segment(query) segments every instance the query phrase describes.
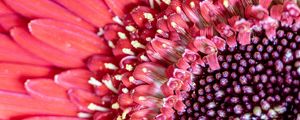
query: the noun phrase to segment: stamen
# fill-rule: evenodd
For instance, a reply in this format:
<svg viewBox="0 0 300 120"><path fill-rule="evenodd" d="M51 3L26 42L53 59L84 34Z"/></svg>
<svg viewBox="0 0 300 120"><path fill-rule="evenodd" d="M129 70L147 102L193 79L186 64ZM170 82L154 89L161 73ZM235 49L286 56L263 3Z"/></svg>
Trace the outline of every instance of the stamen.
<svg viewBox="0 0 300 120"><path fill-rule="evenodd" d="M122 92L124 93L128 93L130 91L126 88L122 88Z"/></svg>
<svg viewBox="0 0 300 120"><path fill-rule="evenodd" d="M127 115L131 110L131 108L128 108L124 110L122 114L122 119L125 119Z"/></svg>
<svg viewBox="0 0 300 120"><path fill-rule="evenodd" d="M105 68L112 70L117 70L118 68L118 67L111 63L104 63Z"/></svg>
<svg viewBox="0 0 300 120"><path fill-rule="evenodd" d="M129 79L130 82L134 82L135 80L136 79L132 76L130 76Z"/></svg>
<svg viewBox="0 0 300 120"><path fill-rule="evenodd" d="M180 7L178 6L177 5L176 10L177 13L181 13L182 11Z"/></svg>
<svg viewBox="0 0 300 120"><path fill-rule="evenodd" d="M123 39L127 39L127 38L126 34L122 32L118 32L117 35L118 33L119 38Z"/></svg>
<svg viewBox="0 0 300 120"><path fill-rule="evenodd" d="M135 40L131 42L131 45L135 48L143 48L144 50L145 46L136 40Z"/></svg>
<svg viewBox="0 0 300 120"><path fill-rule="evenodd" d="M145 61L149 61L149 59L144 55L142 55L140 56L141 60Z"/></svg>
<svg viewBox="0 0 300 120"><path fill-rule="evenodd" d="M133 70L133 66L129 64L126 64L126 65L125 69L129 71L132 71Z"/></svg>
<svg viewBox="0 0 300 120"><path fill-rule="evenodd" d="M117 102L113 104L112 104L111 108L114 109L119 109L120 107L118 103Z"/></svg>
<svg viewBox="0 0 300 120"><path fill-rule="evenodd" d="M132 52L131 49L127 48L123 48L122 51L123 53L131 55L135 55L134 54L133 50Z"/></svg>
<svg viewBox="0 0 300 120"><path fill-rule="evenodd" d="M151 41L153 39L151 37L147 37L146 40L147 41Z"/></svg>
<svg viewBox="0 0 300 120"><path fill-rule="evenodd" d="M152 14L150 13L144 13L144 15L143 13L144 17L150 21L154 21L154 18Z"/></svg>
<svg viewBox="0 0 300 120"><path fill-rule="evenodd" d="M130 32L132 32L136 31L136 28L130 25L128 27L127 25L125 29Z"/></svg>
<svg viewBox="0 0 300 120"><path fill-rule="evenodd" d="M113 21L121 25L125 25L124 24L118 16L114 16L116 17L113 17Z"/></svg>
<svg viewBox="0 0 300 120"><path fill-rule="evenodd" d="M97 80L93 77L92 76L88 82L90 84L96 86L102 86L102 83Z"/></svg>
<svg viewBox="0 0 300 120"><path fill-rule="evenodd" d="M162 34L164 32L160 29L159 28L156 32L160 34Z"/></svg>
<svg viewBox="0 0 300 120"><path fill-rule="evenodd" d="M95 111L101 111L102 112L107 111L110 109L100 106L99 106L93 103L90 103L87 108L90 110Z"/></svg>
<svg viewBox="0 0 300 120"><path fill-rule="evenodd" d="M229 7L229 1L228 0L224 0L223 3L224 7L227 7L225 8Z"/></svg>
<svg viewBox="0 0 300 120"><path fill-rule="evenodd" d="M115 46L113 42L109 40L108 43L109 47L114 48L115 48Z"/></svg>
<svg viewBox="0 0 300 120"><path fill-rule="evenodd" d="M103 28L99 28L99 31L97 33L98 36L102 36L104 33L104 32Z"/></svg>
<svg viewBox="0 0 300 120"><path fill-rule="evenodd" d="M190 2L190 7L193 8L195 7L195 3L193 2L194 1Z"/></svg>
<svg viewBox="0 0 300 120"><path fill-rule="evenodd" d="M106 87L115 93L118 93L118 91L113 85L112 81L110 80L102 80L102 81L106 86Z"/></svg>
<svg viewBox="0 0 300 120"><path fill-rule="evenodd" d="M82 118L91 118L93 116L91 114L82 112L79 112L77 115L77 117Z"/></svg>
<svg viewBox="0 0 300 120"><path fill-rule="evenodd" d="M118 74L116 76L115 74L115 79L118 80L122 80L122 78L123 76Z"/></svg>

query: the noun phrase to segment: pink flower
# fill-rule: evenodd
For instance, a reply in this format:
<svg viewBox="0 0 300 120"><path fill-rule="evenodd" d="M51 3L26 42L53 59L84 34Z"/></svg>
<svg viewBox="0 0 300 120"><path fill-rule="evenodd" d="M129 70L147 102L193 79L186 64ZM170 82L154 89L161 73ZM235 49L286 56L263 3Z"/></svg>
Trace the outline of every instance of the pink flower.
<svg viewBox="0 0 300 120"><path fill-rule="evenodd" d="M58 0L5 0L0 2L0 100L0 119L24 119L28 120L43 119L53 119L72 120L83 119L106 120L138 120L155 119L160 120L185 119L300 119L300 41L299 30L300 10L297 2L288 0L183 0Z"/></svg>

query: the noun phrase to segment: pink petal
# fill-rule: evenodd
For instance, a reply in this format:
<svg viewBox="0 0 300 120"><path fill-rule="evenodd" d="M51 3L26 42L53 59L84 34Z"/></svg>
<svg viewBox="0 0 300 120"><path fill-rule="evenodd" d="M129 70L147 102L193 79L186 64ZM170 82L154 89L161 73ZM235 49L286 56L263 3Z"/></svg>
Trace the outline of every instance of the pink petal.
<svg viewBox="0 0 300 120"><path fill-rule="evenodd" d="M51 65L50 63L45 61L41 59L36 57L35 55L29 53L25 50L19 47L16 43L12 42L12 40L7 36L3 34L0 34L0 61L11 62L22 63L38 65L48 66Z"/></svg>
<svg viewBox="0 0 300 120"><path fill-rule="evenodd" d="M4 76L0 75L0 90L4 90L11 91L15 92L26 93L26 91L24 87L23 80L22 82L19 78L12 76Z"/></svg>
<svg viewBox="0 0 300 120"><path fill-rule="evenodd" d="M52 101L36 100L27 95L10 92L0 91L0 119L9 119L13 117L16 117L20 115L36 115L40 114L47 115L58 115L71 116L75 116L77 113L77 108L72 104L68 102Z"/></svg>
<svg viewBox="0 0 300 120"><path fill-rule="evenodd" d="M283 11L283 5L273 5L270 10L270 16L277 20L281 20L281 16Z"/></svg>
<svg viewBox="0 0 300 120"><path fill-rule="evenodd" d="M58 20L66 21L77 25L83 27L88 30L94 30L93 26L92 26L84 21L80 18L74 15L62 7L53 2L49 0L5 0L5 3L13 9L22 15L31 18L50 18Z"/></svg>
<svg viewBox="0 0 300 120"><path fill-rule="evenodd" d="M150 28L154 26L151 25L152 21L153 23L155 19L154 16L155 18L154 14L155 15L154 11L150 8L143 6L139 6L137 7L130 12L131 16L136 24L140 27ZM148 17L150 18L146 18L146 15L150 16Z"/></svg>
<svg viewBox="0 0 300 120"><path fill-rule="evenodd" d="M51 63L56 66L68 68L82 67L84 64L81 59L75 56L70 55L56 49L38 40L28 33L27 30L26 30L22 28L15 28L11 30L11 35L17 43L25 49L39 57L50 62Z"/></svg>
<svg viewBox="0 0 300 120"><path fill-rule="evenodd" d="M5 14L10 14L14 13L10 8L5 5L4 1L0 1L0 15Z"/></svg>
<svg viewBox="0 0 300 120"><path fill-rule="evenodd" d="M139 64L135 69L133 73L134 78L138 80L144 81L145 83L150 84L156 82L156 80L160 81L164 81L164 79L163 79L165 75L166 68L158 64L148 62L144 62L146 63Z"/></svg>
<svg viewBox="0 0 300 120"><path fill-rule="evenodd" d="M0 15L0 26L6 30L7 31L13 27L20 26L26 26L27 22L25 19L15 14L6 14L4 15Z"/></svg>
<svg viewBox="0 0 300 120"><path fill-rule="evenodd" d="M32 79L25 81L25 87L29 94L39 99L50 100L62 100L64 101L68 99L67 93L67 89L64 88L54 83L54 81L50 79Z"/></svg>
<svg viewBox="0 0 300 120"><path fill-rule="evenodd" d="M88 56L94 54L110 54L109 49L107 45L104 40L99 38L96 34L74 25L54 20L46 19L40 19L38 20L34 20L29 23L29 29L32 34L39 39L44 42L52 46L65 52L73 55Z"/></svg>
<svg viewBox="0 0 300 120"><path fill-rule="evenodd" d="M50 68L46 67L37 66L31 65L20 64L6 63L0 63L0 75L3 76L21 77L46 77L52 74L51 72L53 72Z"/></svg>
<svg viewBox="0 0 300 120"><path fill-rule="evenodd" d="M75 88L86 90L90 91L92 89L91 85L88 84L88 80L90 79L91 75L90 71L88 71L84 69L73 69L71 70L65 71L59 74L55 75L54 81L58 84L68 89Z"/></svg>
<svg viewBox="0 0 300 120"><path fill-rule="evenodd" d="M76 89L72 89L68 91L69 97L70 95L70 100L75 104L77 105L79 109L85 111L89 112L91 111L87 108L90 103L98 104L102 104L101 103L100 97L98 97L91 93L83 90Z"/></svg>
<svg viewBox="0 0 300 120"><path fill-rule="evenodd" d="M113 22L112 21L112 15L109 11L103 0L84 0L86 1L80 0L56 0L56 1L64 6L69 10L73 12L82 18L89 22L98 27L103 27L105 24ZM81 9L78 9L79 8Z"/></svg>
<svg viewBox="0 0 300 120"><path fill-rule="evenodd" d="M85 120L83 119L73 117L69 117L55 116L40 116L36 117L31 117L23 119L21 120Z"/></svg>
<svg viewBox="0 0 300 120"><path fill-rule="evenodd" d="M213 71L216 70L220 69L220 67L217 56L217 53L214 53L206 56L207 60L209 66Z"/></svg>
<svg viewBox="0 0 300 120"><path fill-rule="evenodd" d="M131 12L129 11L133 8L129 6L136 6L134 5L138 3L138 0L104 0L108 6L117 16L122 17L126 14L125 13Z"/></svg>
<svg viewBox="0 0 300 120"><path fill-rule="evenodd" d="M210 54L216 52L216 45L210 40L205 37L197 37L193 43L196 48L201 52L206 54Z"/></svg>

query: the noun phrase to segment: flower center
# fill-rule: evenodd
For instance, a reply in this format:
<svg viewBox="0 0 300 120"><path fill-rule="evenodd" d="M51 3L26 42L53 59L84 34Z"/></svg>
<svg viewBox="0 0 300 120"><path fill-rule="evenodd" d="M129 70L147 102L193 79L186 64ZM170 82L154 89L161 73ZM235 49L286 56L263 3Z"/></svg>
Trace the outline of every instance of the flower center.
<svg viewBox="0 0 300 120"><path fill-rule="evenodd" d="M187 119L223 119L227 117L248 119L252 118L261 119L289 119L296 118L296 116L299 112L300 100L299 82L300 74L300 30L294 31L291 28L280 26L277 30L276 38L272 40L268 39L264 31L253 32L251 38L252 43L247 45L239 45L236 47L228 47L223 51L219 51L218 56L218 61L220 64L220 69L213 71L207 68L202 69L199 75L195 75L192 90L188 92L188 95L184 101L186 107L185 111L176 113L176 118Z"/></svg>

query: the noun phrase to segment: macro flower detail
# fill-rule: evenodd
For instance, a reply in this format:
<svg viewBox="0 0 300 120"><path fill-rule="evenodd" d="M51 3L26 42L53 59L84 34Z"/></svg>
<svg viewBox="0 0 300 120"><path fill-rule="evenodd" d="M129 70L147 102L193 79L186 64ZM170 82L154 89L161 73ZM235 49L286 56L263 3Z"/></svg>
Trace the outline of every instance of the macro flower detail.
<svg viewBox="0 0 300 120"><path fill-rule="evenodd" d="M0 76L1 80L0 91L0 119L20 119L31 120L40 119L83 120L87 119L100 120L146 120L199 119L203 120L214 119L300 119L300 32L300 13L299 2L294 0L85 0L5 0L0 2Z"/></svg>

